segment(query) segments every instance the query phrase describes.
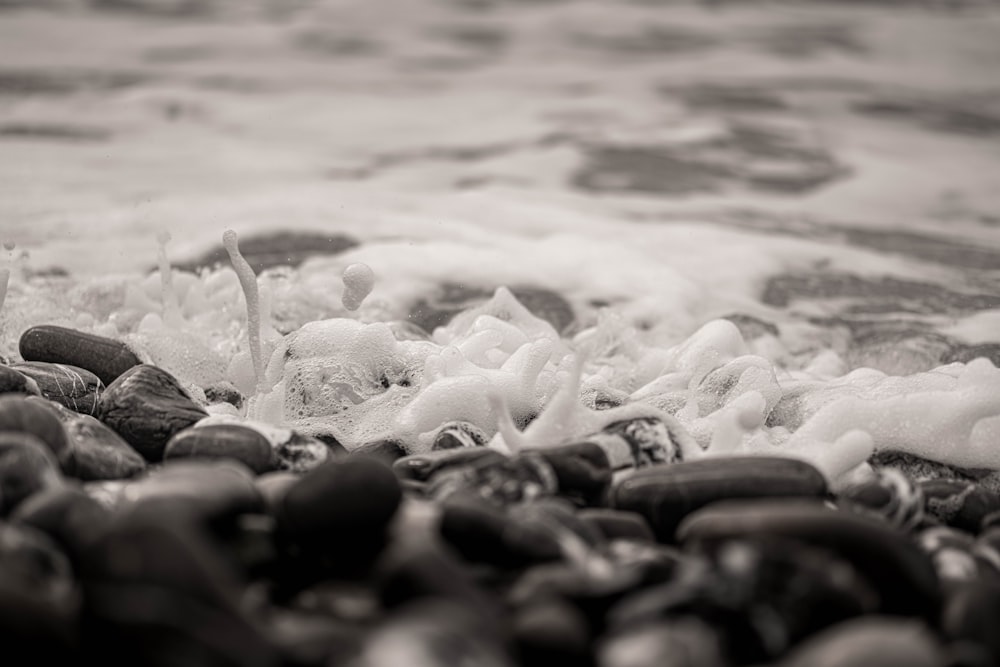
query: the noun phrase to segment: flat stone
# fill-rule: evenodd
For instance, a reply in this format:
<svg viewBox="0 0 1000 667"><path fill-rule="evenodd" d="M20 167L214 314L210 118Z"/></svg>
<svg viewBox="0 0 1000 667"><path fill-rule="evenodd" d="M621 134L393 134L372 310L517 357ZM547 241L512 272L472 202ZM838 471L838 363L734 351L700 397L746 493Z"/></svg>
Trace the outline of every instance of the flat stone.
<svg viewBox="0 0 1000 667"><path fill-rule="evenodd" d="M135 353L120 341L53 325L42 325L29 328L23 333L19 341L19 351L24 361L36 361L70 365L85 369L95 374L105 385L109 385L120 375L130 368L141 363Z"/></svg>
<svg viewBox="0 0 1000 667"><path fill-rule="evenodd" d="M164 448L172 436L206 416L206 412L185 393L176 379L166 371L152 365L139 365L128 370L110 385L102 395L98 407L98 417L120 435L148 461L155 462L162 459Z"/></svg>
<svg viewBox="0 0 1000 667"><path fill-rule="evenodd" d="M407 456L397 459L392 465L393 471L402 479L411 479L421 481L427 481L436 474L453 467L458 467L479 462L492 462L501 461L506 457L497 450L486 448L463 448L452 450L442 450L435 452Z"/></svg>
<svg viewBox="0 0 1000 667"><path fill-rule="evenodd" d="M100 393L105 387L98 377L85 369L65 364L55 364L44 362L26 362L12 365L13 369L33 379L36 383L42 396L71 410L85 414L91 414L95 412Z"/></svg>

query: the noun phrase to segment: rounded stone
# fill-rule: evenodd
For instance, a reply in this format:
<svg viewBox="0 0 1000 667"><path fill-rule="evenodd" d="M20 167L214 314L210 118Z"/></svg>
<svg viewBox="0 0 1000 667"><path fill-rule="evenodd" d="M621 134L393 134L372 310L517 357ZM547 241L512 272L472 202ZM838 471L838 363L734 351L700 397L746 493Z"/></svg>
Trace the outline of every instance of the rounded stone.
<svg viewBox="0 0 1000 667"><path fill-rule="evenodd" d="M155 507L166 513L185 513L207 522L225 521L242 514L260 512L264 506L263 500L254 484L254 477L251 471L242 464L229 460L210 461L188 460L175 460L164 463L141 477L128 482L121 491L123 510L139 507Z"/></svg>
<svg viewBox="0 0 1000 667"><path fill-rule="evenodd" d="M985 517L991 513L1000 509L1000 494L987 490L970 481L941 479L921 481L920 485L925 501L925 511L947 525L972 533L976 533Z"/></svg>
<svg viewBox="0 0 1000 667"><path fill-rule="evenodd" d="M602 508L587 508L578 513L579 518L595 527L607 541L622 539L644 542L652 542L656 539L647 521L640 513Z"/></svg>
<svg viewBox="0 0 1000 667"><path fill-rule="evenodd" d="M48 448L37 438L27 433L0 431L0 504L0 513L8 514L24 501L36 493L62 484L57 461Z"/></svg>
<svg viewBox="0 0 1000 667"><path fill-rule="evenodd" d="M203 426L193 426L176 433L167 444L164 451L164 460L188 458L209 459L231 459L241 462L259 475L274 468L274 459L271 445L267 438L257 430L237 424L211 424Z"/></svg>
<svg viewBox="0 0 1000 667"><path fill-rule="evenodd" d="M945 667L950 664L944 650L929 627L917 621L891 618L867 616L838 624L804 641L778 663L779 667L856 667L861 664L870 667Z"/></svg>
<svg viewBox="0 0 1000 667"><path fill-rule="evenodd" d="M162 459L164 448L172 436L208 415L186 394L176 379L166 371L152 365L140 365L127 370L110 385L102 395L98 407L98 417L120 435L148 461L155 462Z"/></svg>
<svg viewBox="0 0 1000 667"><path fill-rule="evenodd" d="M96 375L105 385L109 385L121 374L140 363L136 355L122 342L108 338L78 331L73 329L51 325L42 325L29 328L21 336L19 342L19 351L22 358L27 361L36 361L70 365L85 369Z"/></svg>
<svg viewBox="0 0 1000 667"><path fill-rule="evenodd" d="M37 438L60 460L65 456L69 447L69 441L56 409L48 400L37 397L27 397L19 395L2 395L0 399L0 431L9 431L29 434Z"/></svg>
<svg viewBox="0 0 1000 667"><path fill-rule="evenodd" d="M558 486L558 494L576 501L582 505L597 505L602 501L612 479L612 472L608 457L604 449L595 443L584 442L549 448L528 449L524 450L541 457L550 465L555 474Z"/></svg>
<svg viewBox="0 0 1000 667"><path fill-rule="evenodd" d="M15 393L35 395L40 395L40 389L35 381L14 369L8 366L0 365L0 394L9 393Z"/></svg>
<svg viewBox="0 0 1000 667"><path fill-rule="evenodd" d="M12 365L13 369L34 380L42 396L71 410L85 414L91 414L95 412L100 393L104 390L104 385L96 375L85 369L66 364L57 364L42 362L26 362Z"/></svg>
<svg viewBox="0 0 1000 667"><path fill-rule="evenodd" d="M81 555L103 532L111 521L112 513L77 486L66 485L52 487L35 494L20 504L10 518L13 523L29 526L46 534L54 540L74 562L78 562Z"/></svg>

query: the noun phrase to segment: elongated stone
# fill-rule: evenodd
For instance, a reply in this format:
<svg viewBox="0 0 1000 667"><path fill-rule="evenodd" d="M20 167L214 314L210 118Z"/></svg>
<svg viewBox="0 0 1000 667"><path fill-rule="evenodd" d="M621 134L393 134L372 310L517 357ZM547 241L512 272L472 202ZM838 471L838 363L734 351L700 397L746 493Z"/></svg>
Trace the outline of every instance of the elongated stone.
<svg viewBox="0 0 1000 667"><path fill-rule="evenodd" d="M715 457L689 462L655 466L637 471L619 482L611 491L611 505L617 509L637 512L646 518L659 539L669 541L673 539L675 529L688 514L713 502L726 499L792 497L823 497L827 492L827 485L821 473L808 463L790 458L752 456L748 457Z"/></svg>
<svg viewBox="0 0 1000 667"><path fill-rule="evenodd" d="M100 378L105 385L109 385L120 375L140 362L137 356L122 342L108 338L53 325L43 325L30 328L23 333L19 341L19 352L24 360L74 365L90 371Z"/></svg>
<svg viewBox="0 0 1000 667"><path fill-rule="evenodd" d="M0 365L0 394L7 393L16 393L34 395L40 395L41 392L36 382L22 373L8 366Z"/></svg>
<svg viewBox="0 0 1000 667"><path fill-rule="evenodd" d="M983 520L989 514L1000 509L1000 495L977 485L972 481L937 479L924 481L919 484L925 500L925 511L945 524L972 533L977 533Z"/></svg>
<svg viewBox="0 0 1000 667"><path fill-rule="evenodd" d="M674 424L655 418L637 418L610 424L601 432L588 437L586 441L599 445L606 453L610 466L614 469L641 468L663 463L676 463L683 460L683 446L688 443L693 447L690 437Z"/></svg>
<svg viewBox="0 0 1000 667"><path fill-rule="evenodd" d="M206 416L206 412L185 393L176 379L166 371L152 365L139 365L128 370L110 385L102 395L98 407L98 417L120 435L148 461L155 462L162 459L164 448L172 436Z"/></svg>
<svg viewBox="0 0 1000 667"><path fill-rule="evenodd" d="M845 558L868 580L881 597L881 611L891 614L916 615L933 618L938 610L941 596L938 578L930 558L904 533L880 520L854 513L834 510L815 500L786 500L759 499L719 503L701 510L688 517L677 531L677 537L683 544L708 546L728 539L766 536L790 538L829 549Z"/></svg>
<svg viewBox="0 0 1000 667"><path fill-rule="evenodd" d="M244 464L229 460L189 460L170 460L141 477L128 482L122 491L122 510L138 507L160 509L170 513L183 511L209 522L225 521L241 514L258 512L264 509L264 501L254 483L254 475Z"/></svg>
<svg viewBox="0 0 1000 667"><path fill-rule="evenodd" d="M449 468L488 461L495 462L504 460L505 456L496 450L487 448L461 448L453 450L444 450L422 454L405 456L395 461L392 466L394 472L402 479L412 479L420 481L427 481L434 475Z"/></svg>
<svg viewBox="0 0 1000 667"><path fill-rule="evenodd" d="M212 459L230 459L238 461L246 465L258 475L273 469L275 465L275 457L270 443L266 437L254 429L237 424L210 424L210 425L190 427L174 435L167 444L164 453L164 460L187 458Z"/></svg>
<svg viewBox="0 0 1000 667"><path fill-rule="evenodd" d="M12 365L13 369L33 379L38 387L42 396L67 408L83 414L91 414L95 412L100 393L104 390L104 385L96 375L85 369L65 364L57 364L42 362L26 362Z"/></svg>
<svg viewBox="0 0 1000 667"><path fill-rule="evenodd" d="M10 394L0 396L0 431L10 431L30 434L37 438L60 460L65 457L69 446L67 434L60 421L56 407L48 400L38 397L27 397L20 395Z"/></svg>
<svg viewBox="0 0 1000 667"><path fill-rule="evenodd" d="M146 468L146 463L142 456L109 427L99 420L89 415L80 414L57 404L51 404L63 425L70 445L61 461L63 471L68 475L84 481L123 479L132 477Z"/></svg>
<svg viewBox="0 0 1000 667"><path fill-rule="evenodd" d="M867 616L838 624L804 641L779 663L777 667L855 667L862 665L869 667L945 667L950 664L943 647L934 637L934 633L919 621Z"/></svg>
<svg viewBox="0 0 1000 667"><path fill-rule="evenodd" d="M552 468L557 480L559 495L572 499L583 505L596 505L600 503L611 482L612 472L607 453L598 443L584 442L550 448L527 449L523 451L542 457Z"/></svg>

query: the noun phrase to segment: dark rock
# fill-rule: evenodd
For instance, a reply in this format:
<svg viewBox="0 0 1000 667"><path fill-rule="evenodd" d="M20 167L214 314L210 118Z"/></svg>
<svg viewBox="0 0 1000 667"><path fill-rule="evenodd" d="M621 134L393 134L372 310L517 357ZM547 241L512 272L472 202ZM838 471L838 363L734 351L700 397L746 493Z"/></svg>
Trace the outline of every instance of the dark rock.
<svg viewBox="0 0 1000 667"><path fill-rule="evenodd" d="M972 552L982 573L987 574L992 578L1000 581L1000 527L992 526L982 531L972 548Z"/></svg>
<svg viewBox="0 0 1000 667"><path fill-rule="evenodd" d="M974 483L966 481L937 479L920 482L920 487L925 498L925 511L945 524L973 533L977 532L983 519L990 513L1000 509L1000 495L980 487Z"/></svg>
<svg viewBox="0 0 1000 667"><path fill-rule="evenodd" d="M498 460L481 459L465 466L454 466L436 474L429 482L427 492L431 498L443 499L455 493L470 491L498 505L504 505L554 495L558 489L558 482L552 466L538 454L526 453L513 457L504 457Z"/></svg>
<svg viewBox="0 0 1000 667"><path fill-rule="evenodd" d="M373 458L389 466L393 466L396 461L406 456L406 451L401 443L391 440L379 440L364 444L350 452L350 457L361 457L363 456Z"/></svg>
<svg viewBox="0 0 1000 667"><path fill-rule="evenodd" d="M942 615L941 630L945 637L954 642L967 642L984 657L983 664L1000 664L1000 633L996 632L1000 624L1000 583L977 581L960 586L947 598Z"/></svg>
<svg viewBox="0 0 1000 667"><path fill-rule="evenodd" d="M41 392L37 384L27 376L8 366L0 365L0 394L7 393L16 393L34 395L40 395Z"/></svg>
<svg viewBox="0 0 1000 667"><path fill-rule="evenodd" d="M947 586L976 579L979 575L979 565L973 554L975 542L974 536L956 529L945 526L935 526L922 530L916 537L916 542L931 558L940 581Z"/></svg>
<svg viewBox="0 0 1000 667"><path fill-rule="evenodd" d="M20 504L10 518L13 523L29 526L46 534L57 543L76 565L87 548L96 541L110 523L112 513L89 496L82 489L69 485L52 487L35 494Z"/></svg>
<svg viewBox="0 0 1000 667"><path fill-rule="evenodd" d="M358 241L344 234L297 231L287 231L283 230L254 236L241 237L239 244L241 253L256 273L277 266L297 266L307 259L314 256L335 255L358 245ZM177 264L178 269L192 271L205 267L210 268L220 264L228 265L229 259L224 247L218 246L192 261Z"/></svg>
<svg viewBox="0 0 1000 667"><path fill-rule="evenodd" d="M604 637L597 649L599 667L712 667L725 667L730 664L718 629L694 616L681 616L624 630Z"/></svg>
<svg viewBox="0 0 1000 667"><path fill-rule="evenodd" d="M276 469L302 473L315 469L336 458L347 455L347 450L335 439L328 441L322 438L305 435L293 430L288 430L285 438L271 443L276 461Z"/></svg>
<svg viewBox="0 0 1000 667"><path fill-rule="evenodd" d="M833 510L814 500L758 500L716 503L689 516L677 531L678 539L685 544L708 546L728 539L768 537L793 539L832 551L850 562L875 588L881 599L880 611L892 614L916 615L934 619L940 603L939 583L933 564L927 555L903 533L881 521L854 513Z"/></svg>
<svg viewBox="0 0 1000 667"><path fill-rule="evenodd" d="M454 421L446 423L440 427L435 435L431 451L455 449L470 447L477 447L485 445L488 440L487 434L472 423L460 421Z"/></svg>
<svg viewBox="0 0 1000 667"><path fill-rule="evenodd" d="M600 433L588 437L587 441L598 445L605 451L612 469L640 468L663 463L676 463L682 461L683 457L681 446L682 436L666 422L655 418L637 418L610 424Z"/></svg>
<svg viewBox="0 0 1000 667"><path fill-rule="evenodd" d="M63 471L70 476L86 481L120 479L131 478L146 468L146 463L142 456L104 423L89 415L83 415L61 406L55 405L56 411L62 423L69 441L69 447L62 461Z"/></svg>
<svg viewBox="0 0 1000 667"><path fill-rule="evenodd" d="M231 459L244 464L259 475L274 468L274 460L271 444L266 437L256 430L239 424L232 424L213 424L189 427L173 435L165 447L163 456L164 460L189 458L208 459Z"/></svg>
<svg viewBox="0 0 1000 667"><path fill-rule="evenodd" d="M29 434L39 439L58 460L64 459L70 444L65 430L60 421L56 408L47 400L37 397L27 397L9 394L0 396L0 431L9 431Z"/></svg>
<svg viewBox="0 0 1000 667"><path fill-rule="evenodd" d="M272 515L276 511L288 489L300 480L300 475L289 471L275 471L260 475L254 480L254 484L263 499L266 508Z"/></svg>
<svg viewBox="0 0 1000 667"><path fill-rule="evenodd" d="M185 517L148 506L120 515L99 540L86 551L82 571L87 601L83 636L87 653L102 664L197 665L245 665L255 667L277 667L281 661L277 651L239 609L239 580L205 532Z"/></svg>
<svg viewBox="0 0 1000 667"><path fill-rule="evenodd" d="M206 399L212 404L223 403L228 403L239 409L243 407L245 399L243 395L235 386L228 382L222 381L205 388Z"/></svg>
<svg viewBox="0 0 1000 667"><path fill-rule="evenodd" d="M149 365L138 365L126 371L108 387L101 397L98 407L98 418L116 431L148 461L155 462L162 459L164 448L172 436L205 417L207 413L188 396L174 377L160 368Z"/></svg>
<svg viewBox="0 0 1000 667"><path fill-rule="evenodd" d="M254 484L254 475L244 465L233 461L213 461L175 460L149 471L145 476L126 483L122 492L126 507L157 509L169 514L185 514L208 523L223 523L231 520L240 514L261 512L264 507L263 500Z"/></svg>
<svg viewBox="0 0 1000 667"><path fill-rule="evenodd" d="M821 473L808 463L790 458L752 456L748 457L713 457L697 461L657 466L639 470L619 482L611 491L611 504L617 509L637 512L646 518L659 539L669 541L673 539L675 529L688 514L715 501L740 498L821 497L827 493L826 482Z"/></svg>
<svg viewBox="0 0 1000 667"><path fill-rule="evenodd" d="M29 497L39 492L62 484L58 464L53 454L42 442L32 435L21 432L0 432L0 510L4 514L8 514Z"/></svg>
<svg viewBox="0 0 1000 667"><path fill-rule="evenodd" d="M596 443L585 442L549 448L528 449L524 452L539 456L547 462L555 473L559 495L572 499L583 505L595 505L600 503L611 483L612 471L605 449Z"/></svg>
<svg viewBox="0 0 1000 667"><path fill-rule="evenodd" d="M413 304L407 317L409 322L418 326L421 330L431 332L437 327L446 325L457 313L479 305L490 297L494 291L493 287L484 286L480 287L454 283L446 283L441 286L439 292L432 297L421 299ZM575 319L575 314L571 305L562 296L548 289L532 286L514 286L509 288L514 297L534 315L549 322L558 331L564 331Z"/></svg>
<svg viewBox="0 0 1000 667"><path fill-rule="evenodd" d="M396 512L402 497L398 482L388 467L376 461L361 457L329 462L305 474L285 492L276 514L279 529L297 540L325 543L329 542L346 547L352 540L363 537L383 536L387 525Z"/></svg>
<svg viewBox="0 0 1000 667"><path fill-rule="evenodd" d="M300 667L320 667L350 664L360 651L363 639L363 629L354 624L341 622L326 615L295 610L275 609L269 616L267 623L267 634L285 657L285 664Z"/></svg>
<svg viewBox="0 0 1000 667"><path fill-rule="evenodd" d="M590 508L579 511L578 517L596 528L607 541L620 539L633 540L644 542L653 542L655 537L645 518L640 514L633 512L601 508Z"/></svg>
<svg viewBox="0 0 1000 667"><path fill-rule="evenodd" d="M42 396L71 410L85 414L94 414L101 393L105 386L96 375L84 369L66 364L57 364L42 362L27 362L12 365L11 368L34 380Z"/></svg>
<svg viewBox="0 0 1000 667"><path fill-rule="evenodd" d="M529 667L549 667L553 665L586 667L593 664L590 648L590 629L586 618L572 605L557 599L549 599L527 604L515 610L511 622L519 664Z"/></svg>
<svg viewBox="0 0 1000 667"><path fill-rule="evenodd" d="M898 470L888 468L875 470L875 479L848 486L838 493L839 504L843 507L883 518L891 524L905 531L911 530L920 524L924 517L924 498L922 488Z"/></svg>
<svg viewBox="0 0 1000 667"><path fill-rule="evenodd" d="M402 479L412 479L420 481L427 481L436 474L451 468L474 464L478 462L494 462L503 461L506 457L496 450L485 448L464 448L455 450L446 450L435 452L405 456L395 461L392 466L394 472Z"/></svg>
<svg viewBox="0 0 1000 667"><path fill-rule="evenodd" d="M19 341L19 352L24 360L70 365L85 369L95 374L105 385L109 385L120 375L140 362L137 356L123 342L58 326L43 325L30 328L23 333Z"/></svg>
<svg viewBox="0 0 1000 667"><path fill-rule="evenodd" d="M804 641L778 663L778 667L855 667L862 664L868 667L945 667L950 664L941 645L927 626L914 620L868 616L840 623Z"/></svg>

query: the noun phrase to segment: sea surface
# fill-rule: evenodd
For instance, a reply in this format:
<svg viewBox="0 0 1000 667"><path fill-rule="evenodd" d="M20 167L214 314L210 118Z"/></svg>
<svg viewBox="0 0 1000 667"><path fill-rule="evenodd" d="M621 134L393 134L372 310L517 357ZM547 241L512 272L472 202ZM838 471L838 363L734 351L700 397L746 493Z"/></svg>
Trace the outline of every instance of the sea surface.
<svg viewBox="0 0 1000 667"><path fill-rule="evenodd" d="M32 276L67 274L79 282L150 271L156 264L157 234L170 232L169 258L180 267L210 263L226 229L235 229L260 266L300 263L304 285L334 290L344 265L365 261L377 274L376 297L391 317L408 317L429 328L503 284L515 287L567 332L588 324L606 307L635 326L677 341L711 318L732 315L746 333L778 332L783 354L832 348L854 366L904 374L982 355L1000 362L1000 4L988 1L713 2L541 0L88 0L0 0L0 240L17 245L0 263L12 267L11 293Z"/></svg>

